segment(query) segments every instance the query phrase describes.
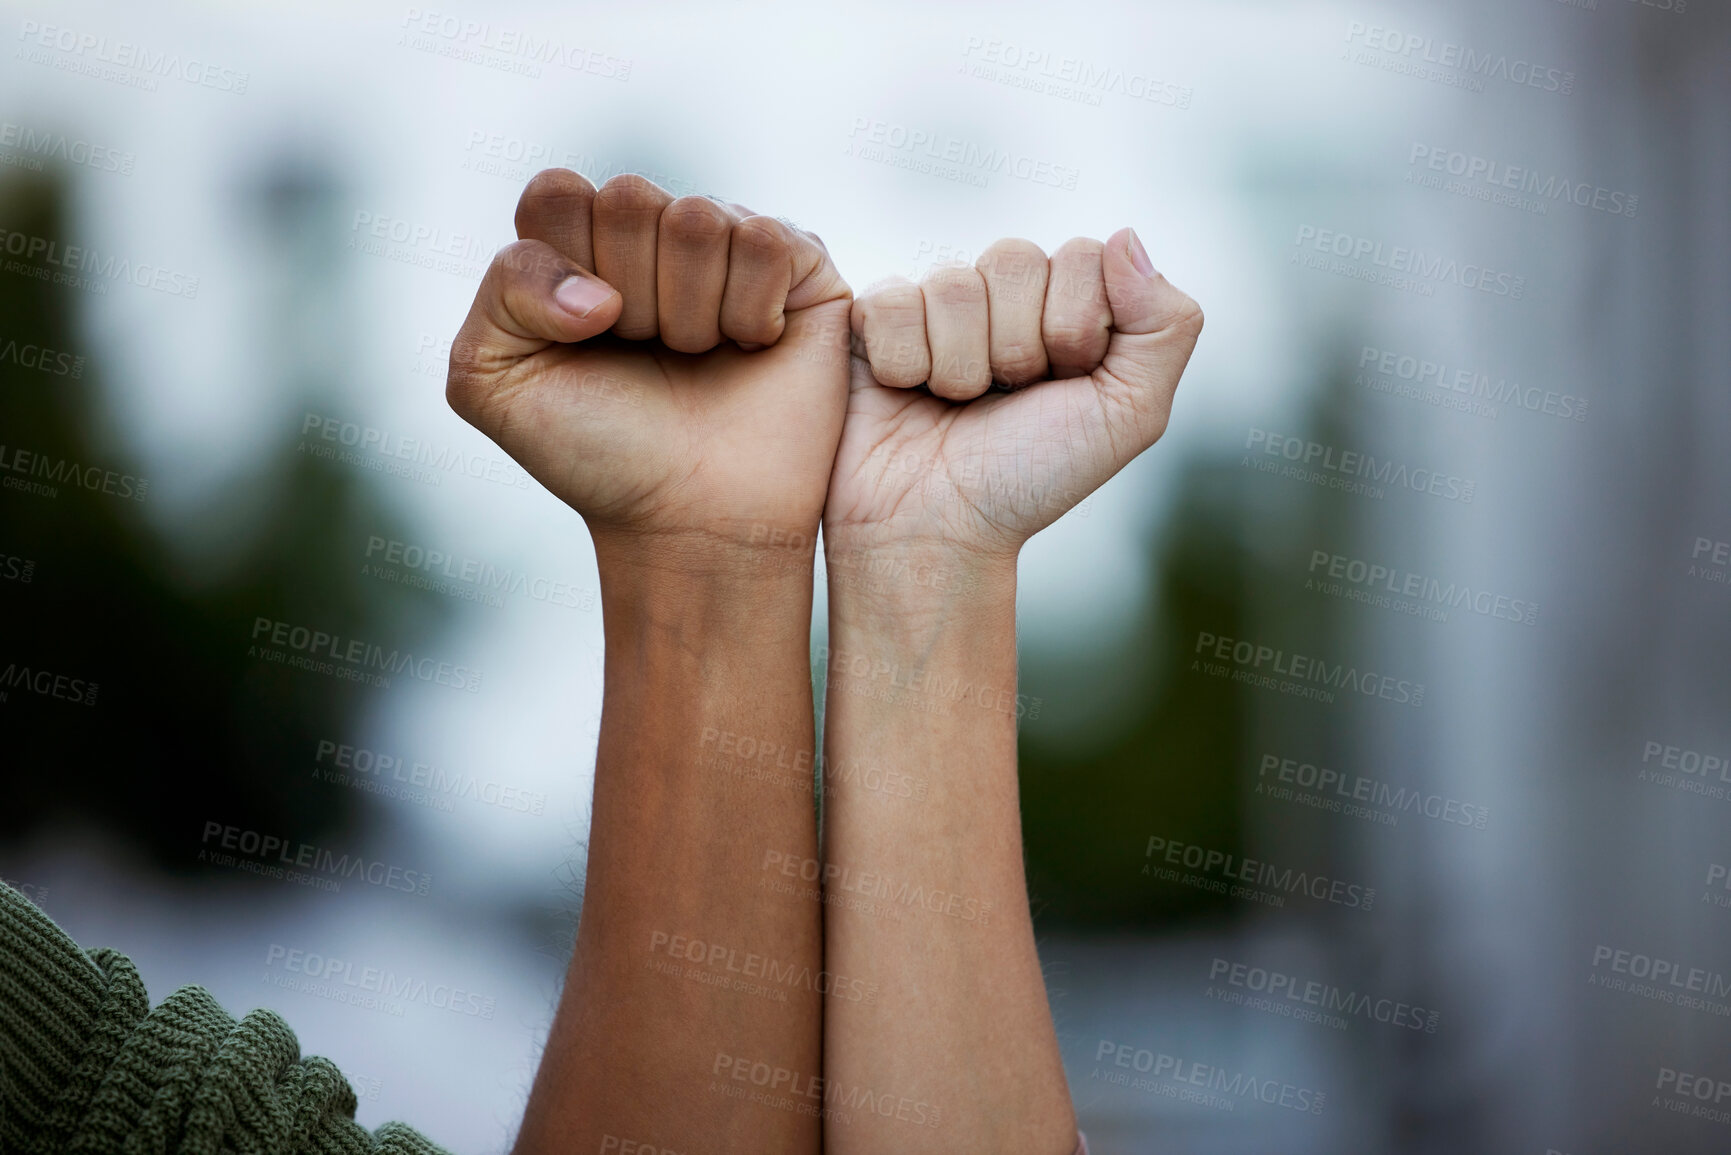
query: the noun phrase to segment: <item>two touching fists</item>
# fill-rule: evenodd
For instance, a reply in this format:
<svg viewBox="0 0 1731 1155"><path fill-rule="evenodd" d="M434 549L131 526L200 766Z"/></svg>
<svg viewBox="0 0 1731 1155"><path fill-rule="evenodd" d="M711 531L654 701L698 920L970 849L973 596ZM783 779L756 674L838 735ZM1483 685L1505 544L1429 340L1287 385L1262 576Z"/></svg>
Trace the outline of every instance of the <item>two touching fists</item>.
<svg viewBox="0 0 1731 1155"><path fill-rule="evenodd" d="M517 241L495 257L453 347L447 394L454 409L584 517L598 543L652 536L676 559L764 540L767 528L812 541L821 518L832 549L921 544L1009 555L1158 439L1203 320L1197 304L1155 272L1133 231L1124 228L1104 242L1072 239L1050 258L1026 240L1000 240L972 267L935 268L919 285L893 279L855 299L817 237L738 205L671 195L638 176L615 177L598 190L576 172L548 169L529 182L516 211Z"/></svg>

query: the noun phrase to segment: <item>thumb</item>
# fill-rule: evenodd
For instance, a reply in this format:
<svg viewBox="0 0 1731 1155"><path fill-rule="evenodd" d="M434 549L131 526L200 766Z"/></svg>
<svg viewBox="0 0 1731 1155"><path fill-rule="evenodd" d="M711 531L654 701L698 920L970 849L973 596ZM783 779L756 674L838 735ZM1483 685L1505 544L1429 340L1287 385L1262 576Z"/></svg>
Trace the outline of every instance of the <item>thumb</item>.
<svg viewBox="0 0 1731 1155"><path fill-rule="evenodd" d="M484 276L469 312L452 345L447 394L454 409L467 418L498 375L553 344L578 342L605 332L619 319L623 301L618 291L541 241L523 239L498 251Z"/></svg>
<svg viewBox="0 0 1731 1155"><path fill-rule="evenodd" d="M1096 378L1104 374L1108 380L1099 382L1127 414L1146 445L1151 443L1163 432L1177 385L1203 326L1203 313L1196 302L1157 273L1133 229L1123 228L1106 240L1102 254L1102 273L1112 317L1108 348Z"/></svg>

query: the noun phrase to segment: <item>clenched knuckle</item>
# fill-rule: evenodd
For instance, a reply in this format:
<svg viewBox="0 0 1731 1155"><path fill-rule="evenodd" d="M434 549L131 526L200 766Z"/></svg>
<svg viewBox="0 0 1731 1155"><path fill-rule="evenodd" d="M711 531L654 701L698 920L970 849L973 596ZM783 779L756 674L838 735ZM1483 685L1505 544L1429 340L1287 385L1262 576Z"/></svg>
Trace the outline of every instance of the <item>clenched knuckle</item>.
<svg viewBox="0 0 1731 1155"><path fill-rule="evenodd" d="M756 258L772 258L784 254L790 245L782 225L771 217L755 216L744 219L733 226L731 244L742 253Z"/></svg>
<svg viewBox="0 0 1731 1155"><path fill-rule="evenodd" d="M879 297L866 301L863 313L867 323L873 326L904 330L917 330L923 334L925 324L923 302L916 299L910 301L904 294L891 297Z"/></svg>
<svg viewBox="0 0 1731 1155"><path fill-rule="evenodd" d="M620 174L609 179L595 195L598 207L620 212L643 211L657 211L672 198L652 182L636 174Z"/></svg>
<svg viewBox="0 0 1731 1155"><path fill-rule="evenodd" d="M1047 349L1068 352L1084 350L1093 347L1104 332L1103 326L1091 320L1080 318L1067 318L1048 322L1043 326L1042 335Z"/></svg>
<svg viewBox="0 0 1731 1155"><path fill-rule="evenodd" d="M1029 280L1036 276L1044 276L1047 263L1045 252L1031 242L1014 237L996 241L984 251L976 263L977 268L988 275L1011 279Z"/></svg>
<svg viewBox="0 0 1731 1155"><path fill-rule="evenodd" d="M931 271L925 282L924 291L928 296L945 304L964 304L983 303L986 298L984 283L977 272L970 267L956 268L942 268Z"/></svg>
<svg viewBox="0 0 1731 1155"><path fill-rule="evenodd" d="M527 182L519 198L519 215L527 208L543 206L576 198L586 198L594 196L594 186L582 175L569 169L551 168L540 171Z"/></svg>
<svg viewBox="0 0 1731 1155"><path fill-rule="evenodd" d="M1063 243L1053 255L1054 260L1063 260L1080 264L1090 261L1098 261L1104 252L1104 243L1096 239L1085 237L1075 237Z"/></svg>
<svg viewBox="0 0 1731 1155"><path fill-rule="evenodd" d="M662 226L677 237L696 240L715 240L729 232L730 223L722 210L707 198L685 197L674 201L663 211Z"/></svg>
<svg viewBox="0 0 1731 1155"><path fill-rule="evenodd" d="M518 241L504 247L494 255L491 275L502 278L511 277L530 277L536 275L550 276L553 272L547 260L547 251L543 246L530 241Z"/></svg>
<svg viewBox="0 0 1731 1155"><path fill-rule="evenodd" d="M1036 371L1043 366L1045 359L1045 349L1043 344L1015 341L999 345L994 358L1002 369L1027 372Z"/></svg>

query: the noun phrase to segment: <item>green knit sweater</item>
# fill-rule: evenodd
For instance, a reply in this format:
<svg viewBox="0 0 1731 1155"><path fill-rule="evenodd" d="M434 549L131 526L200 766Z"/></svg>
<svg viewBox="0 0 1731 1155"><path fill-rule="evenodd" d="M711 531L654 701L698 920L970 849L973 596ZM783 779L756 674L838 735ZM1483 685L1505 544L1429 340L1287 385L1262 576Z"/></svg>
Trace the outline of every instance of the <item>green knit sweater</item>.
<svg viewBox="0 0 1731 1155"><path fill-rule="evenodd" d="M356 1096L333 1062L320 1057L301 1058L297 1039L280 1015L255 1009L237 1022L202 987L182 986L152 1011L139 972L125 956L106 948L83 952L57 925L14 889L0 882L0 1151L7 1155L57 1155L79 1151L102 1155L284 1155L289 1153L443 1155L443 1150L403 1124L389 1123L371 1134L354 1121Z"/></svg>

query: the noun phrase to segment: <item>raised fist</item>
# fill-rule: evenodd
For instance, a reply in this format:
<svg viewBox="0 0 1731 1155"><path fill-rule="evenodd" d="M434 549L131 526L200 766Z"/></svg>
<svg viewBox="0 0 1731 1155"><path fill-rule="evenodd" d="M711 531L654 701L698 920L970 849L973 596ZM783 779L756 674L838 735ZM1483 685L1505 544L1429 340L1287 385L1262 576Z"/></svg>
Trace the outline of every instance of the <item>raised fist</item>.
<svg viewBox="0 0 1731 1155"><path fill-rule="evenodd" d="M876 285L854 303L850 320L855 348L847 419L832 475L824 523L829 552L927 546L1013 556L1027 538L1059 517L1157 440L1164 430L1175 390L1203 324L1199 306L1155 271L1134 232L1124 228L1105 242L1075 238L1049 258L1031 242L1009 238L992 244L973 266L934 268L918 286L899 278Z"/></svg>
<svg viewBox="0 0 1731 1155"><path fill-rule="evenodd" d="M817 238L776 219L702 197L675 198L644 178L619 175L597 189L575 172L553 168L530 180L515 212L519 240L496 255L452 349L447 396L455 411L497 443L541 483L583 515L595 540L655 537L671 559L688 550L800 534L813 541L846 405L849 290Z"/></svg>

